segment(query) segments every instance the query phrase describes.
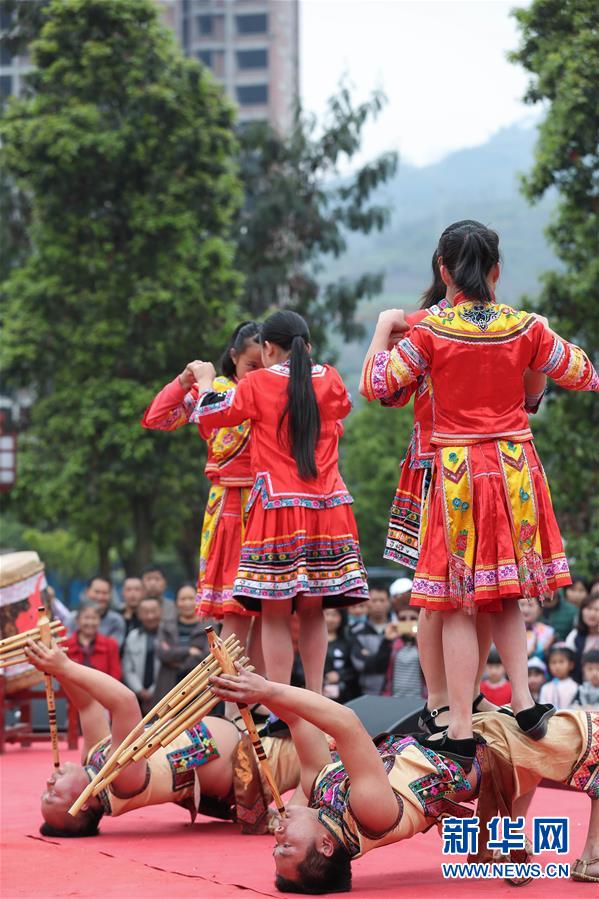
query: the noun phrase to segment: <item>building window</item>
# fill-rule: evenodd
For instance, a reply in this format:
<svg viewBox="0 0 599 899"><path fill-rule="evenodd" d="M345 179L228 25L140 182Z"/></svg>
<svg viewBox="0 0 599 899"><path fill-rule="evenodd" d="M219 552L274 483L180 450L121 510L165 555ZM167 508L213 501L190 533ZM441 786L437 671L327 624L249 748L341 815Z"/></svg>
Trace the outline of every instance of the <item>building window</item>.
<svg viewBox="0 0 599 899"><path fill-rule="evenodd" d="M240 15L236 16L237 33L241 35L258 34L267 34L268 18L266 14L248 14L246 15Z"/></svg>
<svg viewBox="0 0 599 899"><path fill-rule="evenodd" d="M7 66L11 65L12 61L12 54L8 48L4 45L0 45L0 65Z"/></svg>
<svg viewBox="0 0 599 899"><path fill-rule="evenodd" d="M197 52L197 57L202 64L212 69L213 63L213 54L211 50L202 50Z"/></svg>
<svg viewBox="0 0 599 899"><path fill-rule="evenodd" d="M0 103L4 102L12 93L13 89L12 82L12 76L8 75L2 75L0 78Z"/></svg>
<svg viewBox="0 0 599 899"><path fill-rule="evenodd" d="M197 17L198 30L201 35L212 35L214 30L214 21L213 16L209 15L201 15Z"/></svg>
<svg viewBox="0 0 599 899"><path fill-rule="evenodd" d="M13 20L13 14L5 9L3 4L0 8L0 30L3 32L8 30L12 28Z"/></svg>
<svg viewBox="0 0 599 899"><path fill-rule="evenodd" d="M237 51L237 66L239 70L254 69L266 69L268 66L268 53L267 49L253 49L249 50Z"/></svg>
<svg viewBox="0 0 599 899"><path fill-rule="evenodd" d="M268 86L265 84L249 85L237 86L236 91L237 99L240 105L244 106L264 104L268 102Z"/></svg>

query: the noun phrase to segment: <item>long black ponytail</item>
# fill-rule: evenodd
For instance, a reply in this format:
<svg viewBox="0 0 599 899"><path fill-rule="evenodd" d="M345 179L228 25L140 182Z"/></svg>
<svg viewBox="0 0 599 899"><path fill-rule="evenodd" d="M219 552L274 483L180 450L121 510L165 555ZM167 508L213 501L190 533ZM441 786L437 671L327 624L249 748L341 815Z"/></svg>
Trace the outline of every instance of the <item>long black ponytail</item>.
<svg viewBox="0 0 599 899"><path fill-rule="evenodd" d="M441 277L438 262L439 254L436 248L432 257L431 264L433 275L433 279L431 284L427 290L423 292L420 301L419 308L424 309L432 306L445 296L446 290L446 286Z"/></svg>
<svg viewBox="0 0 599 899"><path fill-rule="evenodd" d="M300 315L291 311L280 311L270 316L263 324L261 334L262 342L268 341L286 351L290 351L290 371L287 402L279 423L279 431L287 418L287 428L291 451L301 478L307 480L317 477L315 453L320 433L321 419L312 381L312 365L309 348L310 334L306 323Z"/></svg>
<svg viewBox="0 0 599 899"><path fill-rule="evenodd" d="M235 351L237 355L244 351L248 342L253 342L257 344L260 342L260 325L253 321L245 321L237 325L221 358L220 366L222 374L230 379L234 379L236 375L236 367L235 362L232 356L232 351Z"/></svg>
<svg viewBox="0 0 599 899"><path fill-rule="evenodd" d="M500 261L498 234L476 220L464 220L451 224L442 234L438 245L437 252L450 274L456 286L467 298L484 302L494 302L494 294L487 281L490 269Z"/></svg>

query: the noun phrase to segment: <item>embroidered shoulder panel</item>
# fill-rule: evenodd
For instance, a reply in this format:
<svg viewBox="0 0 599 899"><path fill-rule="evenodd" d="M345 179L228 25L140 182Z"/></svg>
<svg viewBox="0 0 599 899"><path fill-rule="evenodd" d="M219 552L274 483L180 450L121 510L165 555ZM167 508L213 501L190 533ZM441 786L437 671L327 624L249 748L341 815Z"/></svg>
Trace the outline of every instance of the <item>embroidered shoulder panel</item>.
<svg viewBox="0 0 599 899"><path fill-rule="evenodd" d="M535 317L531 313L515 310L511 307L501 304L466 302L454 307L440 309L437 314L431 314L414 328L425 328L442 337L460 342L476 342L499 343L507 342L515 339L528 330L535 322Z"/></svg>

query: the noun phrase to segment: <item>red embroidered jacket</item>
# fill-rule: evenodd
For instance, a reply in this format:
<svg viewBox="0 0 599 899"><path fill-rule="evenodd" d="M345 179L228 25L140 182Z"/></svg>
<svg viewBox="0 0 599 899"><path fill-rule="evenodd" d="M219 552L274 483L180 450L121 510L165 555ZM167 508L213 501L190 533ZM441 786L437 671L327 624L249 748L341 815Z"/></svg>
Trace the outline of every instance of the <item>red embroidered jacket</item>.
<svg viewBox="0 0 599 899"><path fill-rule="evenodd" d="M362 387L369 400L391 395L413 382L426 371L430 371L434 394L431 444L444 446L465 445L499 439L523 442L532 439L526 411L523 378L527 368L543 372L565 389L599 391L599 377L586 354L551 331L534 314L517 311L503 304L483 304L458 297L454 306L428 315L412 327L409 334L390 351L377 353L368 362Z"/></svg>

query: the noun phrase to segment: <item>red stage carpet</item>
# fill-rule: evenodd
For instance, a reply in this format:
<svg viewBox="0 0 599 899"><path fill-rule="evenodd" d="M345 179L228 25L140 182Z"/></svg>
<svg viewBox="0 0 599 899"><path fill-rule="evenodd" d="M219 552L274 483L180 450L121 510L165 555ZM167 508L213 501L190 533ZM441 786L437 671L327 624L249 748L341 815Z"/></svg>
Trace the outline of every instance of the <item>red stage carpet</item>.
<svg viewBox="0 0 599 899"><path fill-rule="evenodd" d="M39 798L51 769L50 749L39 745L26 749L9 748L0 761L2 800L1 896L5 899L53 899L57 897L80 897L84 899L173 899L194 896L216 898L278 896L273 884L272 837L240 837L234 825L199 817L193 827L188 824L188 814L174 806L162 806L134 812L117 819L103 819L100 837L75 840L46 838L39 836ZM500 881L444 881L441 871L441 841L435 829L408 842L376 851L353 864L354 896L375 899L398 896L422 899L460 899L464 896L512 897L514 888ZM585 796L562 790L540 789L530 813L570 817L571 854L566 857L544 852L538 862L573 861L582 849L590 801ZM522 899L540 899L548 896L587 897L597 896L596 885L560 880L541 880L523 887ZM62 750L62 758L78 761L76 753Z"/></svg>

